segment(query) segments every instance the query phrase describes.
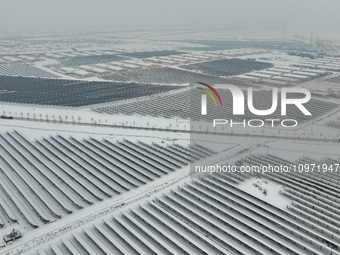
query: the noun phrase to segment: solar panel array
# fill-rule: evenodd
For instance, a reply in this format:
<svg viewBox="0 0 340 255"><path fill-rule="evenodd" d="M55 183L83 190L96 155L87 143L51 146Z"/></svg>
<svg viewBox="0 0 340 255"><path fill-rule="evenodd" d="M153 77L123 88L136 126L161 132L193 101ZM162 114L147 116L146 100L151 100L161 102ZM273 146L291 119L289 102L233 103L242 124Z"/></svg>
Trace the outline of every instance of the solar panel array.
<svg viewBox="0 0 340 255"><path fill-rule="evenodd" d="M94 81L90 82L86 81L81 81L54 79L44 79L17 77L0 76L0 91L3 91L0 95L0 101L30 104L48 105L69 106L75 107L122 100L165 92L180 88L177 86L164 86L135 83L109 82L102 82Z"/></svg>
<svg viewBox="0 0 340 255"><path fill-rule="evenodd" d="M183 52L172 50L163 50L159 51L148 51L140 52L126 53L122 53L122 55L130 57L138 58L142 58L157 57L164 56L177 55L186 53L187 52Z"/></svg>
<svg viewBox="0 0 340 255"><path fill-rule="evenodd" d="M246 86L259 87L256 85L250 85L244 82L234 80L205 74L193 72L185 70L172 68L168 67L162 68L156 68L141 70L135 70L118 74L111 74L102 76L102 78L110 80L121 81L131 81L145 83L173 84L186 84L198 82L202 82L212 84L234 84L240 86Z"/></svg>
<svg viewBox="0 0 340 255"><path fill-rule="evenodd" d="M185 69L199 71L206 74L217 76L226 76L224 77L235 75L246 73L256 70L261 70L273 67L273 64L263 62L247 60L232 58L234 59L224 59L205 62L198 63L194 64L179 66Z"/></svg>
<svg viewBox="0 0 340 255"><path fill-rule="evenodd" d="M81 56L73 57L69 59L60 61L61 65L67 67L71 67L85 65L91 65L99 63L105 63L115 61L119 61L123 59L125 59L121 57L116 55L112 55L104 54L103 55L89 56Z"/></svg>
<svg viewBox="0 0 340 255"><path fill-rule="evenodd" d="M330 120L326 122L325 121L325 125L333 128L340 129L340 117L338 117L337 120Z"/></svg>
<svg viewBox="0 0 340 255"><path fill-rule="evenodd" d="M170 118L176 117L187 118L196 121L201 120L210 122L214 119L219 119L223 118L241 122L245 119L281 119L281 109L278 107L274 113L263 118L251 113L246 106L245 115L233 115L233 101L231 93L227 90L221 89L216 89L223 102L223 106L214 104L213 100L207 100L207 115L201 115L201 109L200 105L202 92L197 89L185 90L178 90L163 96L154 97L150 99L128 103L127 104L107 106L95 108L96 111L112 114L116 114L121 113L129 115L133 114L159 116ZM295 119L300 123L311 120L339 107L339 105L334 103L313 99L303 105L311 112L312 116L305 116L295 105L287 105L287 114L284 118ZM255 109L262 110L270 109L272 105L272 95L271 91L260 90L253 92L253 100ZM294 94L289 94L289 98L294 98L301 95L296 93ZM278 105L280 105L280 94L279 96ZM244 90L244 95L248 94ZM244 99L247 100L247 95Z"/></svg>
<svg viewBox="0 0 340 255"><path fill-rule="evenodd" d="M4 64L0 65L0 75L5 76L18 76L27 77L46 78L58 78L58 76L54 74L48 72L37 68L28 64L22 63L17 63L15 64Z"/></svg>
<svg viewBox="0 0 340 255"><path fill-rule="evenodd" d="M322 254L333 255L340 254L339 248L340 238L340 204L338 188L340 177L340 173L327 175L312 173L307 176L302 174L289 175L285 174L268 174L256 178L251 174L236 172L234 173L215 173L204 177L191 180L166 192L119 213L112 217L105 218L101 221L64 236L61 240L49 244L48 248L40 248L34 254L109 254L241 254L295 255ZM244 191L240 186L245 180L265 178L269 182L274 182L285 186L277 196L287 196L291 201L285 208L276 206L249 192ZM269 164L288 164L293 163L272 155L247 155L244 160L252 165ZM307 160L308 164L316 160L302 158L298 162ZM326 158L328 164L339 160Z"/></svg>
<svg viewBox="0 0 340 255"><path fill-rule="evenodd" d="M113 142L109 139L99 140L94 138L79 140L72 137L67 138L59 135L41 139L33 142L27 139L19 133L15 131L0 135L0 227L11 227L11 223L17 223L28 229L36 228L54 221L104 200L115 198L124 193L139 188L148 183L154 181L187 165L191 160L189 147L182 152L173 148L175 145L167 147L156 143L133 142L126 140Z"/></svg>
<svg viewBox="0 0 340 255"><path fill-rule="evenodd" d="M326 81L336 83L340 83L340 76L338 76L331 78L326 80Z"/></svg>

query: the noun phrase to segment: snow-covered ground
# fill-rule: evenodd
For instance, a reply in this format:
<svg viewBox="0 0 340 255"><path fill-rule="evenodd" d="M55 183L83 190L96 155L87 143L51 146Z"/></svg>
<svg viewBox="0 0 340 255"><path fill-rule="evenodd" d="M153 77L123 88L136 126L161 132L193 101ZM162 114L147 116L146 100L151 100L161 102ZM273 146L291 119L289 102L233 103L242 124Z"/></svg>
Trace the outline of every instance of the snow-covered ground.
<svg viewBox="0 0 340 255"><path fill-rule="evenodd" d="M271 180L265 178L260 175L256 177L252 178L249 179L244 182L241 183L239 187L240 189L245 191L250 194L275 206L282 209L286 209L286 206L290 204L292 200L288 198L280 195L279 190L283 190L283 186Z"/></svg>
<svg viewBox="0 0 340 255"><path fill-rule="evenodd" d="M327 156L337 159L339 147L338 143L330 143L307 141L284 141L280 139L261 137L252 138L244 135L244 137L228 136L228 143L225 143L225 138L220 138L215 135L201 135L195 142L207 147L215 149L218 154L204 161L195 163L199 165L211 165L216 163L227 162L233 164L238 160L250 153L254 154L269 153L288 160L294 161L303 156L308 156L317 159ZM117 214L124 208L131 206L129 201L135 201L136 205L146 200L151 200L148 196L154 193L159 194L158 190L164 187L174 188L181 183L191 181L187 176L189 172L189 168L183 168L182 170L166 177L164 177L143 187L143 189L138 189L127 193L114 200L108 200L99 203L94 207L89 207L74 215L65 217L57 222L46 225L42 225L39 229L29 231L29 236L23 228L24 237L15 243L8 246L4 251L10 250L15 251L17 247L24 247L20 245L34 246L37 244L30 241L34 239L38 242L50 240L53 242L53 236L65 233L79 227L85 228L87 225L79 224L78 221L86 219L85 223L90 219L88 226L95 222L101 221L94 219L100 218L109 213ZM92 137L97 139L106 138L114 141L124 138L134 141L141 140L147 143L155 142L160 143L164 142L171 145L174 141L179 144L185 146L190 143L190 134L178 132L166 132L108 128L99 126L80 126L71 124L49 123L39 121L35 122L28 121L20 120L2 120L0 127L1 133L15 129L31 140L38 139L52 135L60 134L66 136L70 135L78 139ZM282 209L289 203L289 199L277 193L282 186L270 180L253 178L246 181L240 185L241 189ZM268 195L264 196L252 183L261 182L257 184L268 190ZM91 112L84 112L83 119L90 122ZM60 113L67 113L67 109L54 109ZM57 230L62 226L66 226L60 234ZM17 110L23 110L25 106L19 106ZM72 113L78 116L80 112L73 111ZM115 208L115 205L121 205L126 204L122 207ZM1 232L5 233L10 228L6 228ZM177 181L186 178L178 184ZM51 114L51 110L44 109ZM50 237L46 239L46 232ZM13 224L10 229L17 226ZM45 236L42 240L40 236ZM42 247L47 247L45 243Z"/></svg>
<svg viewBox="0 0 340 255"><path fill-rule="evenodd" d="M239 241L238 248L247 255L252 249L269 254L268 250L262 251L261 242L281 254L292 251L281 250L280 239L271 234L271 230L289 238L288 231L298 232L295 236L304 235L296 229L292 211L288 207L292 205L293 198L281 194L285 185L263 175L213 175L199 174L199 179L191 179L190 170L197 165L234 164L252 155L271 155L293 163L305 156L319 161L327 157L339 161L340 137L340 129L332 128L325 125L328 121L340 119L340 106L314 120L305 122L292 129L267 126L263 128L233 128L226 126L213 129L212 123L197 124L181 118L167 118L137 115L112 115L95 112L88 106L79 108L29 105L20 105L13 103L1 103L0 114L14 116L13 120L0 119L1 151L8 153L1 155L6 159L11 159L10 164L17 167L21 163L28 167L21 155L6 142L7 132L18 132L29 141L24 155L29 155L27 148L32 145L43 148L37 141L54 150L55 154L61 156L63 152L55 148L65 148L54 141L49 146L47 140L59 135L67 140L70 136L82 142L92 139L99 141L106 140L113 143L129 141L136 144L140 141L148 145L155 143L172 151L172 155L181 154L190 159L185 148L198 144L214 151L211 155L193 162L150 182L111 198L106 198L71 214L62 213L62 218L47 224L39 223L39 228L33 229L22 221L23 217L16 223L0 214L0 220L4 222L4 227L0 231L0 236L18 228L24 235L21 239L0 248L0 254L36 254L36 250L54 253L50 249L56 245L68 254L64 241L68 240L79 250L83 251L72 234L80 234L94 250L98 240L92 240L83 231L91 231L98 237L96 230L109 227L103 225L103 220L119 219L123 226L126 219L121 214L133 216L132 210L159 226L152 214L177 231L170 232L163 226L163 231L194 255L192 246L187 246L190 240L197 247L206 242L206 246L200 248L215 252L221 248L233 254L216 236L221 235L223 240L230 238L225 233L232 233L234 245ZM193 63L224 58L253 58L274 64L274 68L294 71L302 69L291 65L307 62L305 58L290 56L283 52L252 49L235 49L219 51L196 51L172 58L158 57L146 59L144 64L156 61L158 66L169 67L178 67L183 60ZM162 41L156 48L146 41L139 43L134 38L110 48L88 45L81 45L82 53L76 52L70 53L68 48L53 48L51 55L46 54L38 57L38 61L33 61L32 65L40 69L57 75L63 79L80 80L73 76L64 74L48 66L60 63L59 58L71 54L97 55L105 53L104 49L116 54L149 50L173 50L179 47L189 47L198 46L191 43ZM297 82L292 86L303 87L318 93L339 93L339 84L325 81L338 73L336 72L325 77ZM310 219L302 225L316 235L322 235L324 242L319 241L321 237L313 238L307 235L302 240L315 243L310 252L315 252L320 244L326 250L333 239L328 236L323 236L321 229L311 227ZM291 221L289 230L277 226L281 222L271 223L273 211ZM211 215L206 212L215 208L214 213L222 219L228 214L228 222L234 226L226 228ZM300 197L303 189L316 193L305 178L301 184L296 184ZM174 215L172 220L179 220L186 225L181 228L170 222L171 216L157 212L156 207ZM100 150L91 145L92 153L89 149L76 152L88 159ZM244 237L249 234L259 239L260 235L268 236L271 242L264 238L248 247L249 241ZM69 153L68 163L76 168L78 156ZM282 246L293 249L297 253L304 252L283 239ZM319 199L326 203L324 189L325 184L318 180L321 188ZM133 236L119 226L115 236ZM182 242L174 232L184 233L185 226L189 229ZM118 238L121 249L128 250L132 248ZM340 101L337 97L322 99L339 105ZM141 60L126 57L126 63L142 63ZM18 184L21 179L14 172L8 172ZM102 78L94 76L82 80L95 81L103 81ZM244 40L248 35L233 32L231 36L241 36ZM215 228L209 225L218 222L221 229L216 232ZM252 204L257 198L269 204ZM270 85L260 84L263 90L271 89ZM246 218L256 211L253 222ZM42 50L32 46L31 52L39 52ZM100 157L95 156L93 162L100 163ZM130 155L140 155L128 148ZM145 233L155 233L149 226ZM155 242L157 236L145 240ZM229 194L231 201L220 194ZM137 225L146 226L135 218ZM209 127L209 133L199 132ZM149 210L149 214L142 210L140 206ZM201 218L194 214L191 210L201 214ZM152 154L144 153L152 158L157 159ZM136 68L125 63L126 68ZM222 38L218 32L214 38ZM34 183L31 179L27 179L30 185ZM336 215L338 210L330 207ZM190 218L198 221L189 223ZM61 178L53 180L62 183ZM255 222L260 226L257 232ZM49 153L50 159L57 160ZM20 158L19 162L15 163L15 158ZM31 190L39 193L39 188ZM137 243L136 249L143 246ZM84 173L90 181L91 176ZM122 105L130 101L121 101ZM189 134L190 129L196 133ZM18 210L14 206L10 210ZM35 213L29 212L33 218ZM210 208L206 203L212 203ZM189 215L187 221L184 215ZM242 224L248 225L248 230ZM204 182L201 178L208 178ZM43 199L48 197L42 194ZM101 182L94 180L95 184Z"/></svg>

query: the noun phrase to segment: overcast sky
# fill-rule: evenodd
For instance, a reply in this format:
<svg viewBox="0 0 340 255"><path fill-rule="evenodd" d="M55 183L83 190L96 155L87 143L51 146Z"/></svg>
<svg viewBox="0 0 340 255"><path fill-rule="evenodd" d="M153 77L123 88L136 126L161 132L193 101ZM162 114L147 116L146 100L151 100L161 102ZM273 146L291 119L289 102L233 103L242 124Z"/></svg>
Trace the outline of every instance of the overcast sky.
<svg viewBox="0 0 340 255"><path fill-rule="evenodd" d="M184 29L188 28L203 29L228 29L232 30L245 29L288 29L311 30L340 30L340 0L334 0L209 0L205 1L201 0L127 0L123 1L109 0L0 0L0 32L28 33L33 32L64 32L127 29Z"/></svg>

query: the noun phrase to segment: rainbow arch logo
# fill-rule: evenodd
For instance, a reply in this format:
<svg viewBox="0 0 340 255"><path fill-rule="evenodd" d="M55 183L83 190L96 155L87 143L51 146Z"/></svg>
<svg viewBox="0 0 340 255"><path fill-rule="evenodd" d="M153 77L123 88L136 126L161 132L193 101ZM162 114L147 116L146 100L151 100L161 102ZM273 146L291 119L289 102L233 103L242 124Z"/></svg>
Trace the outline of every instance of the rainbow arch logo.
<svg viewBox="0 0 340 255"><path fill-rule="evenodd" d="M222 106L222 102L220 97L216 90L211 86L207 84L201 82L197 82L197 83L202 85L210 89L217 97L219 101L221 106ZM214 96L213 95L210 91L204 88L198 87L196 88L199 89L207 93L213 100L215 104L216 106L217 104L217 103Z"/></svg>

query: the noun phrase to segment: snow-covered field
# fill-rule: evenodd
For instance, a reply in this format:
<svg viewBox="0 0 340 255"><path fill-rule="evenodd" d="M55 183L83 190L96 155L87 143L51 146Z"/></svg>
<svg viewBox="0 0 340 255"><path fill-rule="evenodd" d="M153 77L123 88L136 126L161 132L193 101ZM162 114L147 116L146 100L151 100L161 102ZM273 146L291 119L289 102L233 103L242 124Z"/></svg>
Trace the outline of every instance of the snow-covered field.
<svg viewBox="0 0 340 255"><path fill-rule="evenodd" d="M7 244L0 240L0 254L240 254L340 254L340 212L339 197L340 174L333 169L340 163L340 129L326 125L331 121L340 121L340 97L314 97L336 106L313 120L307 120L295 127L288 129L281 126L259 128L220 126L214 129L211 123L196 123L187 119L176 117L169 118L135 114L130 115L101 113L91 110L99 105L76 108L17 104L1 102L0 113L15 119L0 119L0 236L8 234L14 229L20 230L23 237ZM115 64L128 72L137 68L142 69L168 67L185 70L178 66L228 58L255 59L273 64L273 68L234 76L233 79L242 80L256 77L256 84L263 90L270 90L274 85L267 81L289 77L286 85L306 88L314 93L339 95L339 83L326 81L340 74L337 70L330 74L321 66L336 65L340 59L313 60L289 55L285 51L243 48L239 49L194 51L172 56L155 56L143 59L126 56ZM58 66L63 59L111 54L117 55L156 50L160 52L201 46L190 42L169 41L166 35L156 48L146 40L139 43L136 38L125 38L127 44L118 44L114 47L84 44L75 51L64 46L43 52L31 44L31 58L21 57L37 68L55 75L62 79L97 81L106 81L98 73L84 79L63 71ZM315 164L333 171L325 171L257 173L248 172L190 173L196 166L213 166L218 164L236 165L239 170L243 167L274 165L281 166ZM146 101L144 97L111 103L115 105ZM108 64L88 64L90 71L108 68ZM305 70L298 64L315 64L315 69ZM18 61L19 58L2 58L3 62ZM314 70L325 76L315 76ZM215 34L215 40L222 35ZM235 32L232 36L242 36Z"/></svg>
<svg viewBox="0 0 340 255"><path fill-rule="evenodd" d="M93 205L77 211L70 215L64 214L62 218L53 223L43 224L37 229L27 229L16 224L6 224L1 233L6 233L9 229L16 228L22 230L23 238L3 249L4 254L11 250L15 255L18 250L30 248L27 254L32 254L31 248L36 247L49 253L49 249L55 244L55 236L64 240L69 240L80 253L83 248L71 238L69 232L81 234L80 238L87 240L88 236L83 234L80 229L92 228L93 224L102 224L102 219L110 219L110 215L117 217L128 208L138 208L138 204L145 204L145 201L152 201L152 197L158 196L170 189L177 189L177 186L186 183L191 183L188 166L172 174L161 178L133 191L120 195L113 199L106 199ZM224 143L225 138L219 139L218 136L203 135L195 142L204 146L215 149L218 154L200 162L196 163L200 165L210 165L223 162L234 163L250 153L255 154L269 153L288 160L294 161L304 156L308 156L319 160L325 156L333 158L338 158L339 145L336 143L308 141L285 141L273 138L245 137L228 136L228 144ZM132 130L120 128L115 129L98 126L81 126L70 124L25 121L19 120L2 120L1 127L1 133L17 131L24 135L31 143L36 139L46 138L50 135L55 136L59 134L64 137L72 136L76 139L87 139L92 138L101 140L103 138L113 142L124 138L137 143L137 139L149 144L155 142L163 146L167 144L172 145L174 141L183 146L190 144L190 134L178 132ZM241 182L238 188L283 210L287 210L286 206L290 204L292 200L277 193L284 187L275 181L265 178L257 179L252 177L244 182ZM268 195L264 196L260 190L252 185L256 183L268 190ZM57 247L65 248L59 242ZM96 250L95 246L90 246ZM67 249L62 252L67 253Z"/></svg>

